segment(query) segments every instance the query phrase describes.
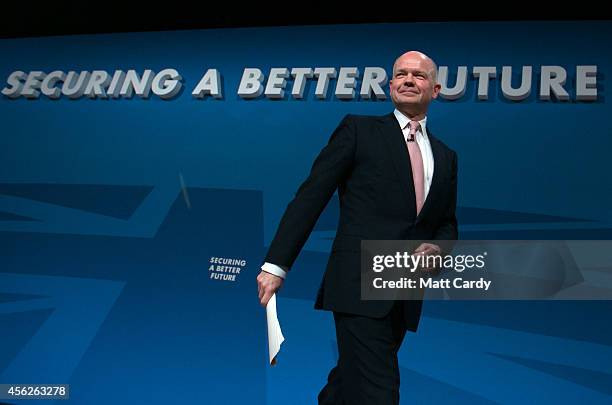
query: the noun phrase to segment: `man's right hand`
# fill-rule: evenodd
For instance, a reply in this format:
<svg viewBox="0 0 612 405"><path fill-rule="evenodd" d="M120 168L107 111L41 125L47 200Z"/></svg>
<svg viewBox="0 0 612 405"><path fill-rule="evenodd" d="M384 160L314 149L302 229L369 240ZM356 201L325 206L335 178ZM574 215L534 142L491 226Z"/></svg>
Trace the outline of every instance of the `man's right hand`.
<svg viewBox="0 0 612 405"><path fill-rule="evenodd" d="M284 280L280 277L264 271L261 271L257 277L258 291L259 300L261 305L265 307L273 294L281 288Z"/></svg>

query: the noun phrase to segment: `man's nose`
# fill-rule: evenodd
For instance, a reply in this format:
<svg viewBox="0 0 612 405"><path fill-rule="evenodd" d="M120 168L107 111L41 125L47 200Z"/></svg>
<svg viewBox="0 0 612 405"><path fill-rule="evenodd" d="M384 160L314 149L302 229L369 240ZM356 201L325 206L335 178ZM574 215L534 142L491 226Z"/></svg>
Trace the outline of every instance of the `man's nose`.
<svg viewBox="0 0 612 405"><path fill-rule="evenodd" d="M406 75L405 78L404 84L407 85L414 85L414 82L412 74L410 74L410 73Z"/></svg>

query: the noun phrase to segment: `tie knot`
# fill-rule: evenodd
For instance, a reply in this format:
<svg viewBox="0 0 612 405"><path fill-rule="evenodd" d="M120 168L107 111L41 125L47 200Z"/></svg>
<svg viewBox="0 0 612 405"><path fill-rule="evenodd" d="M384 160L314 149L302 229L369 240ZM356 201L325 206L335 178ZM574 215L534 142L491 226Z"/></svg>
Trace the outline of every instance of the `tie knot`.
<svg viewBox="0 0 612 405"><path fill-rule="evenodd" d="M409 123L410 129L410 133L412 134L416 134L416 132L420 130L420 123L417 121L410 121Z"/></svg>
<svg viewBox="0 0 612 405"><path fill-rule="evenodd" d="M408 141L414 141L417 133L420 130L421 126L419 122L417 121L409 121L409 137Z"/></svg>

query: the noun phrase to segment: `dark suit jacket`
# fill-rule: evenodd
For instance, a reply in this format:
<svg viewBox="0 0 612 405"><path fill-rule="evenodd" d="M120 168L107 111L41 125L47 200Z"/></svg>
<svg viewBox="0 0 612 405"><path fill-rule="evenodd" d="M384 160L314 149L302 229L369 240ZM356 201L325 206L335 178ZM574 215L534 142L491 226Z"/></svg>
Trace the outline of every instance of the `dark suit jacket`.
<svg viewBox="0 0 612 405"><path fill-rule="evenodd" d="M337 188L340 204L340 219L332 250L314 308L381 318L390 311L394 301L362 301L360 286L360 240L457 240L457 223L455 215L457 188L457 154L433 136L428 125L427 131L434 158L434 170L431 187L420 214L416 215L415 194L409 156L402 132L395 117L393 113L380 117L346 115L316 159L308 177L300 187L284 213L265 260L276 265L291 267L310 234L319 216ZM422 301L404 301L407 328L415 331L420 317Z"/></svg>

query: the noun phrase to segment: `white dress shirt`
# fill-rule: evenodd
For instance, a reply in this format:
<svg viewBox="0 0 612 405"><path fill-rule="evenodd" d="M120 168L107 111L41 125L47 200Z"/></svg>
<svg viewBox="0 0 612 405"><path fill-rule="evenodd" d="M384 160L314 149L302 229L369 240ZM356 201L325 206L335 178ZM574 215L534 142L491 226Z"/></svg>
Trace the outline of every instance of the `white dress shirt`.
<svg viewBox="0 0 612 405"><path fill-rule="evenodd" d="M431 186L434 168L434 164L433 155L427 133L426 125L427 117L425 117L419 121L421 128L421 130L417 132L416 141L420 149L424 167L424 200L426 200ZM410 119L398 110L394 109L394 114L402 130L406 143L408 138L410 128L408 124Z"/></svg>
<svg viewBox="0 0 612 405"><path fill-rule="evenodd" d="M416 137L416 141L421 151L424 168L424 198L427 198L431 185L434 168L434 161L430 143L427 135L426 124L426 117L419 121L421 128L417 133ZM262 265L261 270L285 279L288 268L281 266L266 262ZM409 121L411 120L398 110L394 109L394 114L403 133L406 143L409 135Z"/></svg>

